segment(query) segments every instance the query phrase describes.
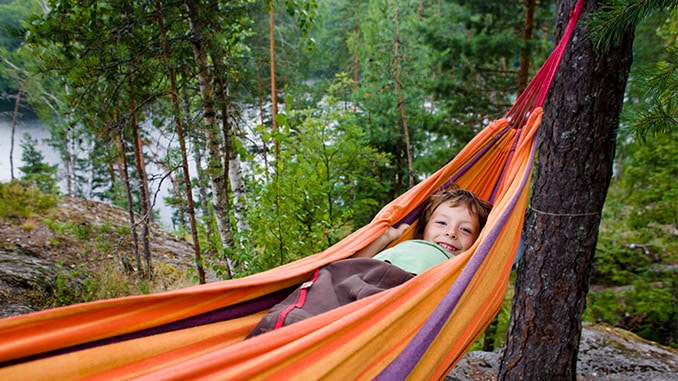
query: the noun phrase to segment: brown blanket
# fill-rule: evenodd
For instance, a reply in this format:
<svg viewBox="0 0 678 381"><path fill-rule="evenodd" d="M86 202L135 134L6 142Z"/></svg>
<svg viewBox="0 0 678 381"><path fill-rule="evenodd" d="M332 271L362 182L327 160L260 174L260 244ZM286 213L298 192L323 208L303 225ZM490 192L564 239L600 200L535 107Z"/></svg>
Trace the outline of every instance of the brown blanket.
<svg viewBox="0 0 678 381"><path fill-rule="evenodd" d="M247 336L249 338L308 318L399 285L412 278L414 275L383 261L367 258L350 258L332 263L316 270L311 279L300 286L285 299L270 310Z"/></svg>

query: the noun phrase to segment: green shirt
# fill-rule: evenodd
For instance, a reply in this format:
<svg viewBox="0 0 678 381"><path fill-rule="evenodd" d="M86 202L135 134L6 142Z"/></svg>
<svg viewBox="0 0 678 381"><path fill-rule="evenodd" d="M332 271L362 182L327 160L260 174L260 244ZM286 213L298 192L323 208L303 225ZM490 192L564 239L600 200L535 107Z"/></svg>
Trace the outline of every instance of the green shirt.
<svg viewBox="0 0 678 381"><path fill-rule="evenodd" d="M441 263L451 258L450 254L436 244L428 241L420 240L408 240L402 242L395 246L385 250L377 254L372 258L390 263L406 271L416 275L431 267Z"/></svg>

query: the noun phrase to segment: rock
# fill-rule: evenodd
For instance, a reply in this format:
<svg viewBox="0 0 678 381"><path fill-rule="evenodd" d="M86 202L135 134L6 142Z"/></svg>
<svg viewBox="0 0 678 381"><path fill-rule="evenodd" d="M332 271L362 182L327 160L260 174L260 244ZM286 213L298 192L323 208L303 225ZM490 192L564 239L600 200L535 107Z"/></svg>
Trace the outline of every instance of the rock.
<svg viewBox="0 0 678 381"><path fill-rule="evenodd" d="M57 279L61 276L73 287L77 287L78 280L72 277L68 270L61 265L50 260L39 257L36 253L17 244L14 249L0 248L0 317L5 317L32 312L45 308L43 302L47 302L43 296L56 288Z"/></svg>
<svg viewBox="0 0 678 381"><path fill-rule="evenodd" d="M122 286L138 284L136 274L122 270L125 261L133 261L133 244L129 228L127 211L115 206L89 200L64 197L56 207L40 214L27 217L0 217L0 318L22 314L56 306L80 302L78 295L92 285L86 280L103 273L109 275L112 269L127 274L125 279L120 279L120 293L127 292ZM143 283L144 289L128 290L132 292L154 292L174 289L193 282L186 279L186 274L193 266L193 251L190 243L164 230L154 223L151 227L150 247L154 269L160 276L153 289ZM114 297L120 294L107 294L102 297Z"/></svg>
<svg viewBox="0 0 678 381"><path fill-rule="evenodd" d="M678 381L678 351L663 347L658 344L644 340L629 332L619 329L584 323L579 349L577 365L577 381ZM465 355L447 377L446 381L493 381L497 379L502 353L501 348L493 352L474 351Z"/></svg>

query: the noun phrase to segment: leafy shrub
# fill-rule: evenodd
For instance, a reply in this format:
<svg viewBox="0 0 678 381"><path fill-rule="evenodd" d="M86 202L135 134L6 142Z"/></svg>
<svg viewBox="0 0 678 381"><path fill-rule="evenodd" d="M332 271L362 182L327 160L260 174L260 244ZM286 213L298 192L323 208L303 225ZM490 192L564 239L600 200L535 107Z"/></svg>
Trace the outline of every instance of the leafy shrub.
<svg viewBox="0 0 678 381"><path fill-rule="evenodd" d="M646 211L655 209L648 205L640 207L628 198L626 193L628 185L625 181L612 185L606 202L597 245L595 263L591 279L594 291L588 295L588 301L584 319L589 321L606 324L631 331L646 339L673 346L678 344L676 334L678 325L675 264L677 263L675 226L660 223L658 213L648 220L650 214Z"/></svg>
<svg viewBox="0 0 678 381"><path fill-rule="evenodd" d="M27 218L33 215L43 214L58 204L58 197L51 194L45 194L35 186L25 181L14 180L8 183L0 183L0 217L15 218Z"/></svg>

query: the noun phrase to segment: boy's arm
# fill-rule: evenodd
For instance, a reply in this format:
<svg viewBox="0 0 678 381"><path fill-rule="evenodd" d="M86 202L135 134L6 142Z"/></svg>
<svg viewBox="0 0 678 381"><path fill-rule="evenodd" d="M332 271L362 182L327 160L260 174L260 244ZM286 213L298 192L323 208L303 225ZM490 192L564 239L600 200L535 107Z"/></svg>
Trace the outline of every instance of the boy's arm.
<svg viewBox="0 0 678 381"><path fill-rule="evenodd" d="M356 252L352 257L355 258L370 258L372 257L384 249L388 244L397 239L401 236L410 225L406 224L401 224L398 228L390 227L380 236L372 242L362 249Z"/></svg>

